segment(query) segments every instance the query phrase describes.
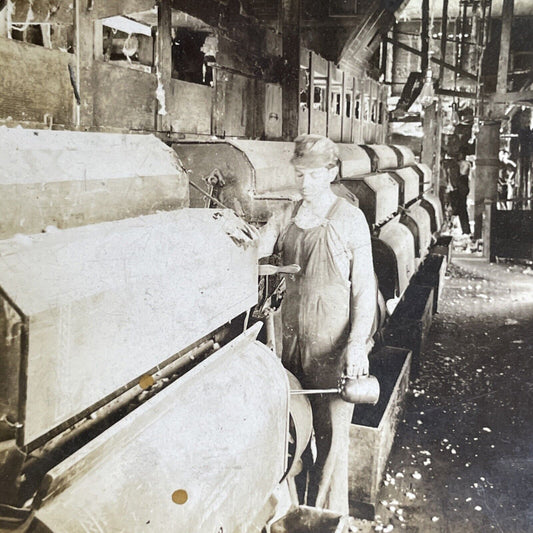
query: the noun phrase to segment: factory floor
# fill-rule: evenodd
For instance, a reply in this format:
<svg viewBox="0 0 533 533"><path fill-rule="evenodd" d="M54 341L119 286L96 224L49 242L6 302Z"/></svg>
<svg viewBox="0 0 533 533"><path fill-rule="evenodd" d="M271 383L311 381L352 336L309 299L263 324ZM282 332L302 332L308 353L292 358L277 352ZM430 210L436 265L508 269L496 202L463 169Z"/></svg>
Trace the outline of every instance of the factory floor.
<svg viewBox="0 0 533 533"><path fill-rule="evenodd" d="M478 533L492 531L503 533L533 533L533 282L533 269L529 265L489 264L468 249L456 254L449 267L445 287L421 362L420 374L412 381L404 416L399 426L379 498L376 520L372 522L357 520L358 532L377 532L403 531L411 533Z"/></svg>

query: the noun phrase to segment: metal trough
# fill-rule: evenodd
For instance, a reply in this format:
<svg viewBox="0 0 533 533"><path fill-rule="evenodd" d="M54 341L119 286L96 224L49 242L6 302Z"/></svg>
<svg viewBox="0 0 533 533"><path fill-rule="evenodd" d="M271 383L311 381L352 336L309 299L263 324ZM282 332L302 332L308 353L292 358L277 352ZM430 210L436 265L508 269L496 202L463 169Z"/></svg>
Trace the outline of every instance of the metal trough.
<svg viewBox="0 0 533 533"><path fill-rule="evenodd" d="M413 376L419 372L420 356L423 351L432 321L434 296L433 297L434 288L427 286L422 286L411 284L406 291L390 318L384 333L384 340L387 345L402 347L412 351L412 366Z"/></svg>
<svg viewBox="0 0 533 533"><path fill-rule="evenodd" d="M367 406L359 405L355 407L350 432L349 469L349 492L350 506L356 515L373 518L378 493L393 442L397 426L400 419L406 394L408 390L411 359L411 352L406 349L387 346L370 356L370 373L379 379L381 390L380 400L376 406Z"/></svg>

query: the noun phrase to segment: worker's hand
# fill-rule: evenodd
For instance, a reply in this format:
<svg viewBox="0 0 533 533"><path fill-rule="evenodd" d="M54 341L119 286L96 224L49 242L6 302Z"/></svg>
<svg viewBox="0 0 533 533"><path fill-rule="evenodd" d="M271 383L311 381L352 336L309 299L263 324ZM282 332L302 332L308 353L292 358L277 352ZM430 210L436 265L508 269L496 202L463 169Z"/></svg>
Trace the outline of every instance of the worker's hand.
<svg viewBox="0 0 533 533"><path fill-rule="evenodd" d="M346 347L344 354L345 361L344 372L347 377L355 378L369 374L369 364L366 347L364 344L352 342L349 342Z"/></svg>

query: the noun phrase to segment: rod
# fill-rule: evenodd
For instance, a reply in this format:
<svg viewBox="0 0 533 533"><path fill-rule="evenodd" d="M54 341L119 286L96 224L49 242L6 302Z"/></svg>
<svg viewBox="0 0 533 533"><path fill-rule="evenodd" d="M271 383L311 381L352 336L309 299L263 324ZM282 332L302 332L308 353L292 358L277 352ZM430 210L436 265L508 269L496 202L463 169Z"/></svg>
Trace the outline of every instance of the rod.
<svg viewBox="0 0 533 533"><path fill-rule="evenodd" d="M192 187L196 189L202 194L217 204L224 209L230 209L217 199L213 196L208 193L200 187L191 181L189 181L189 183Z"/></svg>
<svg viewBox="0 0 533 533"><path fill-rule="evenodd" d="M301 390L297 389L299 390L291 390L290 393L292 395L300 395L321 394L327 394L340 393L339 389L319 389L305 390Z"/></svg>

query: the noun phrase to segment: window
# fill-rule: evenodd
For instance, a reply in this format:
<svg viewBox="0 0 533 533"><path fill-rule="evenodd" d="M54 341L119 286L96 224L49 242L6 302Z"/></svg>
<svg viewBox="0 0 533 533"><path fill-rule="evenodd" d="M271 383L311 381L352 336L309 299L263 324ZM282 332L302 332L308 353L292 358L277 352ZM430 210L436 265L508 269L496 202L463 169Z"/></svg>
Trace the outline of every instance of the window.
<svg viewBox="0 0 533 533"><path fill-rule="evenodd" d="M352 94L350 93L346 93L345 106L345 116L349 119L352 115Z"/></svg>
<svg viewBox="0 0 533 533"><path fill-rule="evenodd" d="M172 48L172 77L193 83L213 86L213 67L216 61L216 57L218 42L216 36L210 34L203 31L197 31L186 28L176 28Z"/></svg>
<svg viewBox="0 0 533 533"><path fill-rule="evenodd" d="M354 115L355 119L360 120L361 116L360 103L360 96L358 93L355 98Z"/></svg>
<svg viewBox="0 0 533 533"><path fill-rule="evenodd" d="M102 20L102 59L107 62L112 62L116 64L125 66L148 72L152 71L154 52L154 41L151 26L143 24L129 18L121 16L107 18Z"/></svg>
<svg viewBox="0 0 533 533"><path fill-rule="evenodd" d="M313 109L326 112L326 92L324 87L314 86L314 92Z"/></svg>
<svg viewBox="0 0 533 533"><path fill-rule="evenodd" d="M341 94L336 92L332 92L334 93L331 93L331 100L330 104L331 108L331 113L337 115L341 116Z"/></svg>
<svg viewBox="0 0 533 533"><path fill-rule="evenodd" d="M71 53L73 52L73 39L74 31L72 6L65 7L60 13L58 7L47 6L47 11L44 13L41 5L32 6L32 2L17 2L16 7L13 3L0 1L0 35L18 41ZM49 22L52 16L53 22ZM8 17L8 9L10 12Z"/></svg>

